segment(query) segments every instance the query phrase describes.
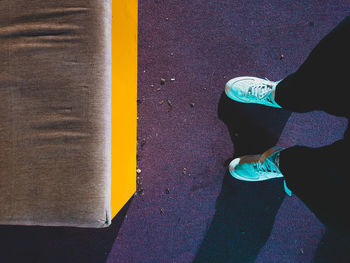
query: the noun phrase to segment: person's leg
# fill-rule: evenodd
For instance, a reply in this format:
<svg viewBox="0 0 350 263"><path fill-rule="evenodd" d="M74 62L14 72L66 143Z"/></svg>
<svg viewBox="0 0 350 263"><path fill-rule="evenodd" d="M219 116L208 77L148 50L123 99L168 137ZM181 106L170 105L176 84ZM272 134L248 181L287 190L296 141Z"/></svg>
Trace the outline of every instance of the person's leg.
<svg viewBox="0 0 350 263"><path fill-rule="evenodd" d="M340 140L330 145L318 148L312 148L301 146L296 146L280 151L279 168L292 192L302 200L327 228L342 233L350 234L350 215L348 209L349 204L350 174L348 156L349 144L347 140Z"/></svg>
<svg viewBox="0 0 350 263"><path fill-rule="evenodd" d="M245 77L232 79L226 85L226 93L230 98L240 102L255 103L276 107L276 104L285 109L297 112L305 112L313 110L323 110L336 115L347 116L350 112L347 91L350 87L347 81L348 65L350 58L350 16L345 19L316 46L307 59L297 71L276 84L263 80L258 80L252 77ZM347 153L349 136L345 135L345 139L328 146L317 148L312 148L301 146L295 146L281 151L277 163L270 161L268 167L260 161L260 157L237 158L230 163L230 171L233 176L241 180L254 181L280 177L279 171L273 165L279 163L279 168L287 183L288 188L304 202L328 228L350 233L350 217L346 211L347 203L350 199L347 194L350 181L350 175L347 170ZM263 177L256 174L262 172Z"/></svg>
<svg viewBox="0 0 350 263"><path fill-rule="evenodd" d="M276 87L275 100L282 108L297 112L305 112L313 110L323 110L329 113L342 116L347 116L350 112L350 107L346 107L349 101L347 92L350 88L349 75L350 51L350 16L347 16L342 22L320 41L316 47L312 51L306 60L295 73L291 74L281 81Z"/></svg>
<svg viewBox="0 0 350 263"><path fill-rule="evenodd" d="M347 165L347 152L349 145L346 134L344 139L330 145L318 148L312 148L301 146L296 146L280 151L280 169L287 183L288 188L302 200L328 228L341 232L350 233L350 216L346 208L350 199L348 195L348 190L350 186L350 176ZM305 112L313 110L323 110L334 115L349 116L350 110L348 104L347 91L350 87L348 80L348 64L350 60L350 16L344 19L341 23L324 38L317 45L306 60L298 70L281 81L276 87L275 99L277 103L286 109L297 112Z"/></svg>

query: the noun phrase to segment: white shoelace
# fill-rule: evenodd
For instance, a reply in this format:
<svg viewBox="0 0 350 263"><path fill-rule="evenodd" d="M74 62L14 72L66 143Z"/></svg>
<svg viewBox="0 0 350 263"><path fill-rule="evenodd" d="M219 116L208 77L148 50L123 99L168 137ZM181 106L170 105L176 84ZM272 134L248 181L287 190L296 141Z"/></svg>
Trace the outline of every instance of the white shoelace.
<svg viewBox="0 0 350 263"><path fill-rule="evenodd" d="M268 173L278 173L279 159L279 153L277 153L277 155L273 161L268 159L265 160L263 164L259 161L256 163L254 165L255 168L260 175Z"/></svg>
<svg viewBox="0 0 350 263"><path fill-rule="evenodd" d="M278 171L277 172L277 167L273 165L269 164L271 163L266 161L264 164L261 164L259 161L256 165L257 172L260 174L273 173L277 173Z"/></svg>
<svg viewBox="0 0 350 263"><path fill-rule="evenodd" d="M268 84L258 85L254 84L248 88L248 95L255 97L261 100L265 98L273 88L273 86Z"/></svg>

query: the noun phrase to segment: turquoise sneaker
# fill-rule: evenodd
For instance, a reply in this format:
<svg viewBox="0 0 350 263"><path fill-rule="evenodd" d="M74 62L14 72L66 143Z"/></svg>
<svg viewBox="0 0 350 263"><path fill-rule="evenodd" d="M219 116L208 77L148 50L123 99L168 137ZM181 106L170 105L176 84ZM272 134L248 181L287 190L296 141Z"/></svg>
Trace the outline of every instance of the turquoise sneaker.
<svg viewBox="0 0 350 263"><path fill-rule="evenodd" d="M239 180L249 181L253 182L266 180L284 177L279 169L279 152L284 149L280 147L272 147L260 155L249 155L234 159L229 165L229 170L231 175L235 178ZM290 196L292 193L284 180L284 188L286 193Z"/></svg>
<svg viewBox="0 0 350 263"><path fill-rule="evenodd" d="M226 83L225 90L226 95L233 100L240 102L247 103L254 103L278 108L282 107L276 103L275 98L275 92L277 84L281 81L274 82L266 79L262 79L254 77L248 77L238 77L230 80Z"/></svg>

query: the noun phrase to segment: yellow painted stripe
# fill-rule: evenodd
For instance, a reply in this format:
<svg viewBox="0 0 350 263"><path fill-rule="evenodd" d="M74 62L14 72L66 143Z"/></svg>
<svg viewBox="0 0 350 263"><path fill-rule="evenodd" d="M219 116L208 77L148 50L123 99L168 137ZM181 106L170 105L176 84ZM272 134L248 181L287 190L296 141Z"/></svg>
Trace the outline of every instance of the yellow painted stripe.
<svg viewBox="0 0 350 263"><path fill-rule="evenodd" d="M130 198L136 190L136 157L137 107L136 103L137 99L137 40L138 0L113 0L112 5L112 105L111 152L112 156L111 173L112 178L111 185L111 214L113 218Z"/></svg>

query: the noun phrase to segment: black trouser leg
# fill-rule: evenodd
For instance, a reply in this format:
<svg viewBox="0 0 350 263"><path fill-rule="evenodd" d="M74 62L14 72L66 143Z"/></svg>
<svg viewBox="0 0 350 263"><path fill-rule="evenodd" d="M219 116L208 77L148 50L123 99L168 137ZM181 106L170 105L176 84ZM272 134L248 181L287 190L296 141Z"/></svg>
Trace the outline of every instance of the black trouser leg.
<svg viewBox="0 0 350 263"><path fill-rule="evenodd" d="M350 233L350 216L348 212L350 197L350 171L348 167L349 160L348 155L350 148L349 137L345 136L344 140L340 140L330 145L318 148L312 148L300 146L296 146L283 150L280 155L280 169L286 180L288 186L315 214L328 228L341 232ZM283 108L297 112L305 112L313 110L322 110L335 115L348 117L350 113L350 100L347 92L350 88L350 83L347 78L350 73L350 16L346 18L317 45L306 60L296 72L290 75L278 84L276 90L276 100Z"/></svg>
<svg viewBox="0 0 350 263"><path fill-rule="evenodd" d="M350 216L349 211L350 191L350 176L348 154L349 144L344 140L340 140L330 145L318 148L312 148L301 146L296 146L283 150L280 155L280 169L285 178L287 185L315 214L328 228L341 232L345 232L350 233Z"/></svg>
<svg viewBox="0 0 350 263"><path fill-rule="evenodd" d="M304 63L299 68L296 72L288 76L277 85L276 90L276 100L279 105L286 109L297 112L305 112L313 110L323 110L329 113L340 116L348 116L350 112L348 91L350 90L350 84L349 80L350 74L350 16L348 16L335 28L325 37L324 37L312 51Z"/></svg>

